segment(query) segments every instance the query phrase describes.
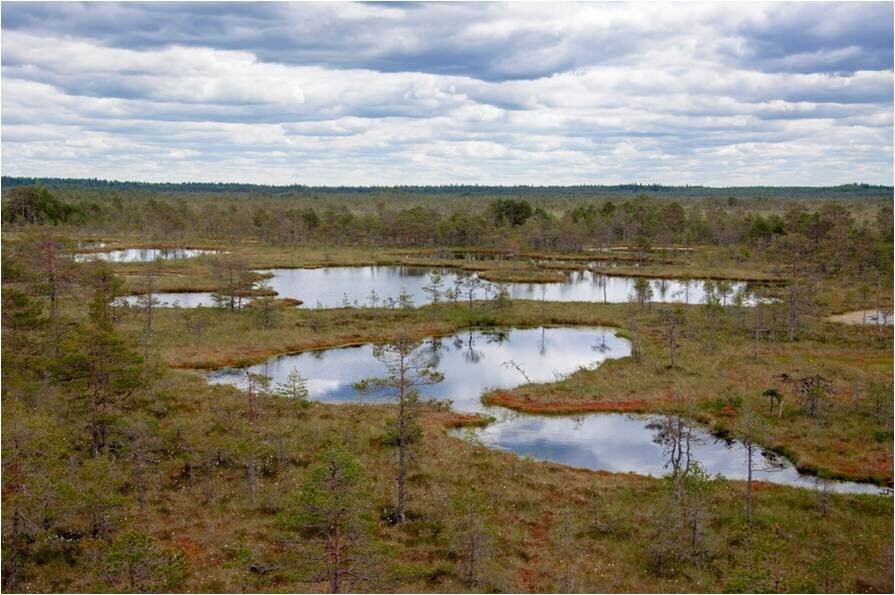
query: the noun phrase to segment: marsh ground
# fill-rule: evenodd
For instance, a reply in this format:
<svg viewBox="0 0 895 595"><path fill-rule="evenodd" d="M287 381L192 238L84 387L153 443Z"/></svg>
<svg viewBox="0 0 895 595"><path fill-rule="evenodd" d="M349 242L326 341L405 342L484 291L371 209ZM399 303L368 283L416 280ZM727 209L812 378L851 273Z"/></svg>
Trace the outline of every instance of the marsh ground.
<svg viewBox="0 0 895 595"><path fill-rule="evenodd" d="M737 433L741 411L756 410L766 429L764 443L789 455L803 470L839 477L892 483L892 415L884 396L892 387L892 330L839 325L823 319L860 301L857 292L831 283L819 287L814 309L803 317L797 341L762 331L753 359L754 338L749 309L625 304L515 302L429 305L413 309L367 308L312 309L280 304L269 321L251 307L237 311L154 309L150 342L146 346L146 312L138 308L116 309L115 329L159 366L159 378L131 415L148 416L158 425L164 452L148 482L145 507L134 502L133 470L127 461L110 461L110 489L126 497L106 511L110 524L135 526L185 556L186 569L177 589L196 591L262 590L266 591L325 590L325 582L309 579L307 561L315 550L284 528L279 517L302 483L307 466L332 436L343 438L364 467L366 500L377 519L375 537L381 554L373 582L357 585L359 589L411 591L821 591L834 590L888 592L892 586L892 498L829 493L762 484L755 487L754 521L745 520L745 483L717 480L706 488L699 554L671 562L661 548L674 502L667 480L580 470L497 452L450 435L446 429L476 422L431 404L423 408L410 485L409 522L398 527L387 522L394 484L394 450L383 442L383 420L395 411L388 405L315 405L310 408L259 394L257 419L248 427L245 395L229 387L207 385L203 369L258 362L274 354L390 340L400 334L423 338L474 326L609 325L636 343L638 355L574 374L565 380L486 395L488 401L519 410L557 414L607 410L678 411L678 396L687 401L687 416L720 432ZM409 256L346 248L286 249L250 243L207 242L194 247L224 249L241 257L249 268L418 262ZM22 584L32 590L83 590L103 587L102 573L73 565L85 546L44 536L32 545ZM208 257L162 263L156 290L214 290ZM658 264L638 270L671 276L696 268L708 276L740 273L751 278L773 278L771 266L712 264L714 256L705 253L684 264ZM833 379L818 416L805 416L792 379L817 374ZM482 553L473 581L465 571L470 525L477 527ZM145 264L114 264L130 291L142 287ZM82 320L86 292L75 289L62 300L65 315ZM679 314L674 368L670 367L667 312ZM74 533L88 533L90 517L75 513L65 526ZM783 415L771 408L763 392L772 387L784 395ZM254 487L247 484L246 458L262 461ZM485 270L525 271L521 264L504 261ZM472 518L463 497L472 490L478 499ZM774 305L764 309L767 322L774 316ZM37 411L58 401L49 397Z"/></svg>

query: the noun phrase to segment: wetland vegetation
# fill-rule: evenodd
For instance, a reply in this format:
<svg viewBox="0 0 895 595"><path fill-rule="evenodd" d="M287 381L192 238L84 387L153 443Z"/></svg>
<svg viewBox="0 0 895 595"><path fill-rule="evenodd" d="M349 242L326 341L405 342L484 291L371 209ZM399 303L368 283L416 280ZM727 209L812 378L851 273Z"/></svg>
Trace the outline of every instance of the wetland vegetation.
<svg viewBox="0 0 895 595"><path fill-rule="evenodd" d="M892 591L892 327L870 318L842 325L831 317L856 310L892 311L892 189L826 190L628 189L336 189L141 185L58 181L39 186L3 178L3 587L26 591L331 591L333 501L345 512L338 522L352 565L344 589L378 591Z"/></svg>

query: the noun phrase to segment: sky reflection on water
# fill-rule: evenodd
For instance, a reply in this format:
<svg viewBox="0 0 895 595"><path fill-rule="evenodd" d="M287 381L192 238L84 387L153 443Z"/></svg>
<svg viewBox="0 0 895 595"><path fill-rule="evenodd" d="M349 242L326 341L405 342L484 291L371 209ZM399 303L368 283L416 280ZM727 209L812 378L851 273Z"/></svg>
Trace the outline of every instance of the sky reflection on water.
<svg viewBox="0 0 895 595"><path fill-rule="evenodd" d="M477 412L486 410L480 399L482 392L494 388L511 388L526 382L522 373L504 362L514 361L533 382L550 382L581 367L595 366L609 358L623 357L630 354L630 345L626 340L616 337L613 330L601 328L535 328L519 329L468 330L449 337L426 339L422 347L446 378L442 383L422 388L421 393L425 398L453 400L454 409ZM376 393L360 396L352 384L366 378L385 375L385 367L373 357L373 348L370 344L357 347L310 352L275 357L249 368L250 372L270 375L274 384L284 382L292 369L296 369L308 379L312 399L328 402L341 402L362 399L372 402L383 395ZM238 369L226 369L211 373L209 381L244 385L244 374Z"/></svg>
<svg viewBox="0 0 895 595"><path fill-rule="evenodd" d="M469 434L486 446L506 450L538 460L551 461L575 467L616 472L627 472L660 477L670 471L665 465L666 458L656 425L661 416L605 413L571 417L532 416L509 413L486 428L472 430ZM720 439L701 428L692 427L691 457L700 462L711 475L720 474L729 479L747 479L746 449L740 442ZM814 477L801 475L787 459L768 453L754 456L753 479L815 489L820 486ZM838 492L877 494L881 491L875 485L852 482L833 481L828 484L830 490Z"/></svg>
<svg viewBox="0 0 895 595"><path fill-rule="evenodd" d="M211 292L159 292L153 294L154 304L155 307L179 307L184 308L207 307L215 307ZM141 295L129 295L117 298L118 302L134 306L141 305Z"/></svg>
<svg viewBox="0 0 895 595"><path fill-rule="evenodd" d="M505 449L520 455L583 468L659 476L666 474L664 451L656 425L662 417L605 413L579 416L531 416L481 404L480 394L492 388L510 388L525 383L525 376L507 362L514 361L533 382L550 382L583 366L592 367L608 359L629 356L630 344L606 328L536 328L516 329L468 330L449 337L427 339L422 347L445 377L444 383L422 387L423 398L452 400L455 410L488 413L498 420L485 428L455 432L493 448ZM383 398L383 393L360 395L353 385L361 379L385 375L384 365L374 358L372 345L335 349L275 357L248 370L270 376L274 384L283 382L293 368L307 378L312 399L333 403L354 402L375 402ZM746 477L746 450L739 442L717 439L701 428L693 428L692 456L703 464L710 474L721 474L734 480ZM757 457L759 467L778 467L773 471L756 471L755 479L812 488L817 487L814 478L800 475L788 460L772 457L767 460ZM240 369L224 369L209 373L209 382L244 386L246 376ZM879 493L874 485L831 481L830 490L860 493Z"/></svg>
<svg viewBox="0 0 895 595"><path fill-rule="evenodd" d="M326 308L341 307L347 298L348 305L370 305L371 291L375 291L378 300L397 299L403 288L411 296L416 306L423 305L431 301L422 288L430 284L427 268L400 266L368 266L364 267L326 267L314 269L266 269L258 272L274 275L267 282L279 296L303 300L305 308L319 306ZM636 278L631 277L602 275L589 271L574 271L566 273L567 281L560 283L504 283L513 299L541 300L559 302L582 301L614 303L623 303L632 300ZM704 303L706 297L705 280L680 280L650 279L649 283L653 293L652 302ZM452 269L443 269L444 284L442 291L454 287L456 281L466 279L470 273ZM745 289L746 284L741 282L728 282L731 291L728 301L736 290ZM486 293L480 289L475 299L485 299ZM491 288L497 287L492 283L488 283Z"/></svg>
<svg viewBox="0 0 895 595"><path fill-rule="evenodd" d="M149 262L157 259L166 260L172 260L190 258L206 254L212 254L218 252L214 250L191 249L185 248L168 249L150 248L131 248L124 249L74 254L75 262L86 262L94 260L99 260L116 263L141 262Z"/></svg>

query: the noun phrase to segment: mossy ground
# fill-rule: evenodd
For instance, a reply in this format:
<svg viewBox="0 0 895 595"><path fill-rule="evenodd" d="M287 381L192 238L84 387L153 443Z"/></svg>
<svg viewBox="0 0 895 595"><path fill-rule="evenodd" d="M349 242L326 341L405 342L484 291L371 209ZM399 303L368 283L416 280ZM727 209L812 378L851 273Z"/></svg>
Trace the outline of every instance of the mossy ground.
<svg viewBox="0 0 895 595"><path fill-rule="evenodd" d="M471 422L431 404L421 414L424 438L417 446L410 482L409 520L403 527L378 522L375 535L384 545L387 561L364 590L420 592L495 591L669 592L766 590L796 592L825 590L892 592L892 498L836 494L764 484L755 487L755 522L747 532L743 483L721 481L710 495L705 559L656 573L651 560L652 546L663 537L655 515L666 503L663 481L634 475L584 471L491 450L448 434L447 428ZM787 397L783 417L764 412L769 444L786 450L800 465L844 476L892 482L891 411L882 417L873 411L867 390L874 383L892 382L892 332L879 338L877 330L823 322L825 314L857 298L831 284L819 293L820 306L805 318L797 342L763 338L754 361L748 323L734 312L714 313L697 306L685 308L674 370L670 367L661 306L517 302L502 310L482 302L410 310L281 308L274 327L264 328L253 310L192 312L156 308L150 352L167 368L206 368L260 361L278 353L386 340L400 333L423 337L475 326L607 325L638 342L639 356L610 362L593 371L581 371L557 383L526 386L504 392L507 406L559 408L566 412L596 408L662 411L671 407L671 392L688 397L699 422L735 431L737 413L750 404L761 413L768 409L760 391L776 385ZM146 509L140 510L131 496L111 520L116 526L138 528L187 555L189 569L179 588L186 591L322 591L327 586L302 571L310 554L305 545L276 521L287 499L299 489L308 463L331 437L342 437L366 469L368 502L375 511L388 510L394 498L395 451L382 443L383 422L395 409L386 405L301 405L281 399L259 397L260 415L252 431L246 419L246 396L230 387L207 385L200 371L173 369L153 390L151 408L172 448L151 475ZM90 583L57 539L25 568L21 588L32 591L89 590L103 585ZM462 553L457 537L466 522L451 503L474 487L488 502L482 513L488 547L477 585L466 584L458 567ZM252 268L363 263L363 251L336 249L287 250L246 244L245 257ZM792 391L779 379L781 375L821 374L833 379L833 393L817 419L801 414ZM254 495L249 491L240 458L241 438L257 430L281 452L264 465ZM208 262L201 259L163 264L172 288L209 287ZM130 341L141 343L145 322L141 311L123 309L115 326ZM121 461L115 473L121 494L134 494L127 462ZM65 310L74 315L83 310L83 295L67 295ZM132 274L130 286L137 287L142 265L116 265L116 271ZM190 332L185 316L208 316L202 333ZM246 549L265 572L252 571L238 553ZM199 472L187 472L203 459L219 462ZM187 448L179 441L182 436L199 437Z"/></svg>
<svg viewBox="0 0 895 595"><path fill-rule="evenodd" d="M409 486L408 522L402 527L380 522L375 532L388 554L371 582L358 585L359 590L415 592L509 591L514 592L574 591L675 592L769 589L794 592L826 589L867 592L891 591L892 499L872 496L842 496L758 483L755 493L755 521L747 539L743 483L722 481L711 494L708 527L708 555L698 567L685 562L672 572L651 572L651 544L661 537L655 511L665 504L663 481L634 475L589 472L497 452L449 435L446 430L455 416L430 405L422 413L424 439L417 445ZM178 590L194 592L247 591L325 591L326 583L307 580L308 548L277 522L286 500L299 489L308 463L332 435L342 437L365 468L367 498L374 511L385 511L393 504L394 450L382 444L383 421L394 409L381 405L316 405L308 409L281 399L259 398L257 428L267 436L282 436L286 459L265 466L253 496L229 441L247 430L245 396L229 386L209 386L194 372L178 371L166 382L163 424L169 434L201 432L221 461L209 470L184 474L201 454L182 450L163 462L153 477L144 512L133 503L113 515L116 523L138 528L187 555L187 573ZM487 549L476 586L465 583L458 565L465 520L451 503L474 487L486 500L482 512ZM48 550L26 571L22 588L35 591L82 590L92 586L62 553ZM817 562L827 550L835 554L836 568L827 568ZM252 563L264 573L253 572L239 555L250 550ZM129 494L133 487L125 481L122 489ZM129 477L127 467L121 467L122 479Z"/></svg>

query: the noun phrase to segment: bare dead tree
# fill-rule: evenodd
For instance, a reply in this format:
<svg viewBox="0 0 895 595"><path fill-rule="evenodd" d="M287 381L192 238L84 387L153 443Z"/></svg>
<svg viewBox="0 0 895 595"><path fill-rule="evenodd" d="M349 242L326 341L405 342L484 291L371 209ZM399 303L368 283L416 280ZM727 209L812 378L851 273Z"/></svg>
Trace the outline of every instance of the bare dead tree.
<svg viewBox="0 0 895 595"><path fill-rule="evenodd" d="M759 339L761 334L766 331L762 328L761 311L761 304L758 297L756 295L753 307L753 340L752 359L757 361Z"/></svg>
<svg viewBox="0 0 895 595"><path fill-rule="evenodd" d="M212 297L219 307L234 311L242 307L243 298L252 288L254 276L243 260L232 256L222 255L212 263L211 271L217 287Z"/></svg>
<svg viewBox="0 0 895 595"><path fill-rule="evenodd" d="M147 261L144 276L144 293L140 295L138 302L144 311L146 320L144 330L144 357L148 357L151 346L151 341L153 330L153 317L154 309L158 302L155 298L155 281L156 269L158 265L157 261Z"/></svg>
<svg viewBox="0 0 895 595"><path fill-rule="evenodd" d="M269 393L271 378L263 374L253 373L244 367L243 371L246 378L247 406L247 414L250 424L250 442L246 460L246 479L249 489L250 495L254 498L257 488L257 460L253 443L257 440L256 423L259 411L256 401L259 395L265 395Z"/></svg>
<svg viewBox="0 0 895 595"><path fill-rule="evenodd" d="M153 433L148 423L142 419L138 419L123 432L128 439L127 452L127 457L133 465L133 477L134 487L137 497L139 508L141 512L145 509L147 487L147 467L156 463L160 460L154 452L159 444L157 436Z"/></svg>
<svg viewBox="0 0 895 595"><path fill-rule="evenodd" d="M37 293L47 296L49 308L48 314L54 355L58 355L61 336L59 311L60 299L75 279L76 271L75 264L67 248L67 243L62 240L52 231L40 231L23 244L25 258L34 273L31 277L34 289Z"/></svg>
<svg viewBox="0 0 895 595"><path fill-rule="evenodd" d="M778 417L782 417L784 402L784 397L776 388L768 388L763 391L762 395L768 399L769 403L769 412L772 413L776 404L778 410Z"/></svg>
<svg viewBox="0 0 895 595"><path fill-rule="evenodd" d="M781 470L782 466L773 464L765 458L763 463L757 460L761 452L759 442L765 438L765 427L757 413L747 407L740 414L737 425L737 432L746 451L747 482L746 491L746 511L747 521L751 531L753 516L753 477L755 472L768 472Z"/></svg>
<svg viewBox="0 0 895 595"><path fill-rule="evenodd" d="M512 368L518 371L525 379L527 384L532 384L532 382L524 370L518 363L513 360L510 360L503 362L503 366L507 368Z"/></svg>
<svg viewBox="0 0 895 595"><path fill-rule="evenodd" d="M666 338L669 350L670 362L669 368L675 369L676 365L675 355L676 349L681 346L677 343L678 331L679 327L683 325L684 321L684 312L673 308L663 309L662 317L666 327Z"/></svg>
<svg viewBox="0 0 895 595"><path fill-rule="evenodd" d="M670 470L672 477L688 472L692 458L692 448L699 440L694 434L693 429L687 420L691 412L690 404L685 398L677 394L672 394L673 412L663 416L658 420L650 423L648 427L656 432L652 441L663 446L665 464L665 468Z"/></svg>
<svg viewBox="0 0 895 595"><path fill-rule="evenodd" d="M796 382L796 391L801 396L803 409L806 414L813 418L818 417L824 400L831 390L832 386L831 382L819 374L803 377Z"/></svg>

